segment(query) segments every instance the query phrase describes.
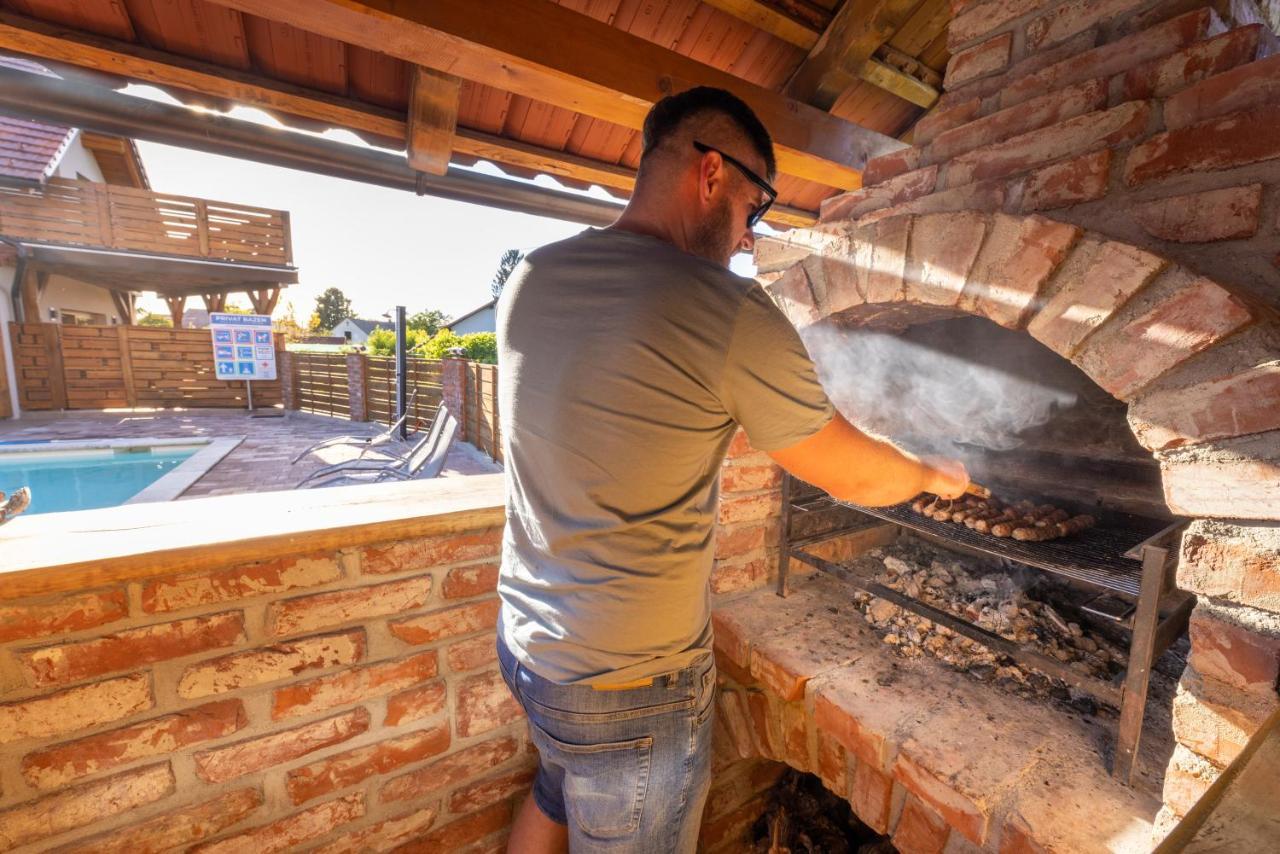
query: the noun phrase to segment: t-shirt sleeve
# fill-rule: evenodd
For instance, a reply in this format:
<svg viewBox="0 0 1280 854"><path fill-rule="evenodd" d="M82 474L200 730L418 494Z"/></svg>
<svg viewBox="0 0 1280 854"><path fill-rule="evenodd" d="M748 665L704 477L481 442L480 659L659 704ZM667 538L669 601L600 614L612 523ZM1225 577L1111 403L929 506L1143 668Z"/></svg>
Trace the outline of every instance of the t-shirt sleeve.
<svg viewBox="0 0 1280 854"><path fill-rule="evenodd" d="M820 384L813 364L796 330L757 284L748 291L740 307L730 339L721 384L721 400L730 416L745 429L752 446L759 450L772 451L786 448L815 434L831 420L835 409Z"/></svg>

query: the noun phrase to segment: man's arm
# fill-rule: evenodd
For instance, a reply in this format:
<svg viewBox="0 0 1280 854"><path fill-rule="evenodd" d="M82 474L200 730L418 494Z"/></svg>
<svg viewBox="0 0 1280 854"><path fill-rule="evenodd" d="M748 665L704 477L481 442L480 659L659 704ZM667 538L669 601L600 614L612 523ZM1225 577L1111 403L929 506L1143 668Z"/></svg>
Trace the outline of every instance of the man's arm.
<svg viewBox="0 0 1280 854"><path fill-rule="evenodd" d="M864 433L837 412L830 422L815 434L789 447L769 453L772 458L793 475L824 490L836 498L867 506L887 506L905 501L923 492L930 492L946 498L959 497L968 485L968 476L961 462L940 458L919 458L896 447L892 444Z"/></svg>

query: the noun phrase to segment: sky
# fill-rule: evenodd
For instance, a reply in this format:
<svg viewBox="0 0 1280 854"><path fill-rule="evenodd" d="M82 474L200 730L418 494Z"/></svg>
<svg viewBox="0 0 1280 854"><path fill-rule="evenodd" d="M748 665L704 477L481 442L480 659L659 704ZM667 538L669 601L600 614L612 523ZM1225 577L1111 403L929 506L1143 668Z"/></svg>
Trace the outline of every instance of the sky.
<svg viewBox="0 0 1280 854"><path fill-rule="evenodd" d="M457 318L491 299L490 282L504 251L511 248L526 250L567 237L586 228L581 224L473 205L159 144L139 141L139 149L153 190L290 211L295 265L299 268L299 284L288 287L281 296L275 316L282 317L292 302L295 318L305 326L320 292L336 285L351 299L357 316L375 319L402 303L410 313L434 308ZM735 271L749 276L755 271L749 257L739 254L732 265ZM234 117L275 123L256 110L236 109ZM173 102L154 90L130 86L129 92ZM140 301L150 311L164 311L162 302L150 295ZM355 140L349 133L329 134L345 142ZM241 294L230 299L248 308L248 299ZM508 177L483 163L479 170ZM559 188L550 178L540 177L537 182ZM193 308L204 306L197 298L188 303ZM597 187L592 194L607 197Z"/></svg>

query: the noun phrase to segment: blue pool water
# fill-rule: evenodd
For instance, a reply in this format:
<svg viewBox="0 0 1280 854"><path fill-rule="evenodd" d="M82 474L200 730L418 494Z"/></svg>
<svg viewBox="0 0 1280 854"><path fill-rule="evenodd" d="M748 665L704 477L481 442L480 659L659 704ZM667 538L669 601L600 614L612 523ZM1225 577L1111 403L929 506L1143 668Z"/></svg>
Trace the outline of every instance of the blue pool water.
<svg viewBox="0 0 1280 854"><path fill-rule="evenodd" d="M197 448L183 447L174 448L160 447L153 449L113 449L55 452L0 453L0 490L7 494L24 485L31 488L32 504L26 513L44 513L115 506L124 503L196 452Z"/></svg>

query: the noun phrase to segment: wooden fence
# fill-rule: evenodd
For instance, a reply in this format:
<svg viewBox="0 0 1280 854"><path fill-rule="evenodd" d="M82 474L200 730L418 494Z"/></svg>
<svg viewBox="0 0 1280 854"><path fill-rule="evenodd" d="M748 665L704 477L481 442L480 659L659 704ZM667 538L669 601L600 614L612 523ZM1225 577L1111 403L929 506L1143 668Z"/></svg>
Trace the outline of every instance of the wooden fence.
<svg viewBox="0 0 1280 854"><path fill-rule="evenodd" d="M349 380L347 357L343 354L290 352L289 357L298 407L301 411L330 416L349 419L351 414Z"/></svg>
<svg viewBox="0 0 1280 854"><path fill-rule="evenodd" d="M459 415L465 439L486 453L497 462L502 462L501 437L497 404L497 366L468 361L465 372L466 382L464 401L465 413Z"/></svg>
<svg viewBox="0 0 1280 854"><path fill-rule="evenodd" d="M12 323L10 327L20 406L23 410L101 409L123 407L166 408L171 407L246 408L245 382L215 380L210 333L206 330L129 326L89 326L35 323ZM254 381L254 406L272 406L282 403L280 381Z"/></svg>
<svg viewBox="0 0 1280 854"><path fill-rule="evenodd" d="M394 358L353 354L320 354L292 352L288 356L294 392L293 404L302 411L355 420L370 420L390 425L396 419ZM501 437L496 402L497 366L463 362L457 397L463 401L458 417L462 438L501 462ZM425 429L431 424L445 396L445 362L410 357L407 361L408 388L417 391L409 421L409 432Z"/></svg>
<svg viewBox="0 0 1280 854"><path fill-rule="evenodd" d="M84 245L130 251L279 265L292 264L289 213L282 211L84 181L56 178L37 188L0 186L0 234L17 239Z"/></svg>
<svg viewBox="0 0 1280 854"><path fill-rule="evenodd" d="M441 403L443 394L443 373L441 361L418 358L407 358L407 386L410 391L416 390L407 428L412 431L429 428ZM396 401L395 361L393 357L369 356L367 360L366 385L366 403L368 419L389 425L397 419Z"/></svg>

